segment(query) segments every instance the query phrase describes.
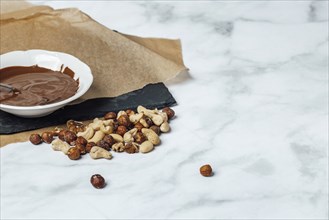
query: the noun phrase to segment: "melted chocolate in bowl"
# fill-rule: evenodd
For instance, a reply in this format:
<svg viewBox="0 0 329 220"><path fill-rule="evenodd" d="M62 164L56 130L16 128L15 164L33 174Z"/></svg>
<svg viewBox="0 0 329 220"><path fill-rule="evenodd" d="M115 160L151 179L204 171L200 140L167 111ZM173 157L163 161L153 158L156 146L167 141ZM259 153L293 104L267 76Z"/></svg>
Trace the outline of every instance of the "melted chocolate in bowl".
<svg viewBox="0 0 329 220"><path fill-rule="evenodd" d="M18 92L11 92L5 89L0 89L0 103L3 104L17 106L32 106L50 104L64 100L76 94L79 87L79 81L73 79L74 75L73 71L67 67L62 71L54 71L46 68L35 66L23 67L25 66L13 66L0 69L0 82L6 84L10 85L20 91Z"/></svg>

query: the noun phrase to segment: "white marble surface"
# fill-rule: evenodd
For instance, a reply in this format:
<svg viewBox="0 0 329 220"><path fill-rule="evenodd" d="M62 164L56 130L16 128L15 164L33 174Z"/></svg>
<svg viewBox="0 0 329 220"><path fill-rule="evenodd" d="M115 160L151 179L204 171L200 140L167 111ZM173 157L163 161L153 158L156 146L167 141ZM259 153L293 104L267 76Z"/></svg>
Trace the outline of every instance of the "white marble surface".
<svg viewBox="0 0 329 220"><path fill-rule="evenodd" d="M236 2L223 1L211 2L189 1L135 2L95 1L37 1L57 8L78 7L101 23L120 32L149 37L181 38L185 63L190 69L191 78L178 83L168 83L168 87L179 103L174 109L178 116L172 123L172 133L161 136L163 143L154 152L144 155L115 154L112 161L94 161L87 157L77 161L70 161L60 153L53 152L49 145L33 146L29 143L12 144L1 149L1 219L165 219L312 219L328 219L328 18L328 1L250 1ZM107 180L107 187L102 190L95 190L88 181L93 173L101 173ZM198 169L204 163L211 163L216 174L210 178L200 176Z"/></svg>

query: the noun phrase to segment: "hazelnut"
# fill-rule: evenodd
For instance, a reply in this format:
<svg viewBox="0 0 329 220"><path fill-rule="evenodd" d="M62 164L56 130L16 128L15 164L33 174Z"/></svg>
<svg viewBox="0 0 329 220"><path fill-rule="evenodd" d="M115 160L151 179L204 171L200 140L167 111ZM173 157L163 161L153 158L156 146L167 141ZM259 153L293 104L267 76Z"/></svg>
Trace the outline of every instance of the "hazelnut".
<svg viewBox="0 0 329 220"><path fill-rule="evenodd" d="M153 124L154 126L154 124L151 118L145 116L144 119L148 126L149 127L151 127Z"/></svg>
<svg viewBox="0 0 329 220"><path fill-rule="evenodd" d="M51 132L43 132L41 136L42 140L46 143L50 144L53 140L53 133Z"/></svg>
<svg viewBox="0 0 329 220"><path fill-rule="evenodd" d="M43 142L42 141L42 140L40 135L38 134L31 134L29 139L32 144L37 145Z"/></svg>
<svg viewBox="0 0 329 220"><path fill-rule="evenodd" d="M77 127L74 125L72 125L68 127L68 130L73 132L76 133L77 133Z"/></svg>
<svg viewBox="0 0 329 220"><path fill-rule="evenodd" d="M127 132L127 128L125 126L121 125L117 127L116 133L122 136Z"/></svg>
<svg viewBox="0 0 329 220"><path fill-rule="evenodd" d="M75 140L76 142L77 137L75 133L71 131L66 131L64 135L64 139L67 143L71 145L75 145Z"/></svg>
<svg viewBox="0 0 329 220"><path fill-rule="evenodd" d="M153 131L158 135L160 135L161 131L159 126L153 125L148 129L154 130Z"/></svg>
<svg viewBox="0 0 329 220"><path fill-rule="evenodd" d="M135 111L131 110L133 109L128 109L124 112L126 112L128 116L135 114Z"/></svg>
<svg viewBox="0 0 329 220"><path fill-rule="evenodd" d="M207 165L204 165L200 167L200 171L201 175L206 176L204 177L209 177L213 175L212 169L210 165L209 164L205 164Z"/></svg>
<svg viewBox="0 0 329 220"><path fill-rule="evenodd" d="M109 113L105 114L104 119L107 120L112 119L116 119L117 116L115 112L107 112Z"/></svg>
<svg viewBox="0 0 329 220"><path fill-rule="evenodd" d="M86 149L85 145L84 145L77 143L76 146L79 150L81 155L85 155L87 152L86 153Z"/></svg>
<svg viewBox="0 0 329 220"><path fill-rule="evenodd" d="M63 130L57 127L52 131L54 137L59 135L59 132Z"/></svg>
<svg viewBox="0 0 329 220"><path fill-rule="evenodd" d="M139 144L144 143L142 142L146 141L146 138L144 134L140 131L138 131L134 137L135 142Z"/></svg>
<svg viewBox="0 0 329 220"><path fill-rule="evenodd" d="M67 153L68 157L72 160L76 160L80 158L80 154L81 154L79 149L76 147L73 147L69 148L69 149Z"/></svg>
<svg viewBox="0 0 329 220"><path fill-rule="evenodd" d="M97 142L96 145L109 151L111 150L111 146L105 141L103 140L101 140Z"/></svg>
<svg viewBox="0 0 329 220"><path fill-rule="evenodd" d="M115 141L114 138L110 135L105 135L103 139L103 140L109 144L110 146L111 147L114 143L115 145Z"/></svg>
<svg viewBox="0 0 329 220"><path fill-rule="evenodd" d="M68 130L63 129L65 130L61 130L58 134L58 138L63 141L65 141L64 134L65 136L65 132Z"/></svg>
<svg viewBox="0 0 329 220"><path fill-rule="evenodd" d="M121 125L127 127L130 125L130 121L128 116L126 115L121 115L117 120L119 125Z"/></svg>
<svg viewBox="0 0 329 220"><path fill-rule="evenodd" d="M143 128L145 127L139 122L137 122L134 126L135 129L136 127L138 131L141 131L142 127Z"/></svg>
<svg viewBox="0 0 329 220"><path fill-rule="evenodd" d="M94 174L93 176L92 174L90 181L93 186L98 189L104 188L105 186L105 179L99 174Z"/></svg>
<svg viewBox="0 0 329 220"><path fill-rule="evenodd" d="M138 153L138 148L135 144L131 143L126 143L125 146L124 151L130 154L137 153Z"/></svg>
<svg viewBox="0 0 329 220"><path fill-rule="evenodd" d="M166 107L162 109L162 112L166 113L168 117L168 119L170 119L174 117L175 115L175 114L174 110L170 109L172 108Z"/></svg>
<svg viewBox="0 0 329 220"><path fill-rule="evenodd" d="M88 142L87 141L84 137L80 136L78 138L77 136L76 142L75 140L76 144L80 144L84 146L86 146Z"/></svg>
<svg viewBox="0 0 329 220"><path fill-rule="evenodd" d="M97 145L93 142L89 142L89 144L88 142L85 148L86 152L89 153L92 147Z"/></svg>

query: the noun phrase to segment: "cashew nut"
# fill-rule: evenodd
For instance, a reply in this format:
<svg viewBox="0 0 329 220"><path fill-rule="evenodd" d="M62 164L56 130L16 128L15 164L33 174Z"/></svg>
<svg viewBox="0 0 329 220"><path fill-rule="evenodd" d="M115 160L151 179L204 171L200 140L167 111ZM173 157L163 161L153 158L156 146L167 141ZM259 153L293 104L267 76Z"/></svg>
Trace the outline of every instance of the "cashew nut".
<svg viewBox="0 0 329 220"><path fill-rule="evenodd" d="M103 120L103 124L106 126L114 126L114 120L113 119L109 119L107 120Z"/></svg>
<svg viewBox="0 0 329 220"><path fill-rule="evenodd" d="M149 125L144 118L142 118L138 121L144 126L142 127L148 128L149 126Z"/></svg>
<svg viewBox="0 0 329 220"><path fill-rule="evenodd" d="M160 144L160 139L158 135L152 130L150 129L144 128L143 127L142 132L146 137L148 141L149 140L153 145L157 145Z"/></svg>
<svg viewBox="0 0 329 220"><path fill-rule="evenodd" d="M91 127L95 130L99 130L102 125L103 125L103 121L98 118L95 118L92 123L89 124L88 127Z"/></svg>
<svg viewBox="0 0 329 220"><path fill-rule="evenodd" d="M153 150L154 148L154 144L153 146L152 142L147 140L148 141L146 141L139 145L139 151L142 153L147 153Z"/></svg>
<svg viewBox="0 0 329 220"><path fill-rule="evenodd" d="M93 128L91 127L87 127L85 131L83 132L79 132L78 131L77 136L81 136L85 138L86 140L91 139L94 135L95 132Z"/></svg>
<svg viewBox="0 0 329 220"><path fill-rule="evenodd" d="M117 115L117 120L120 116L124 115L128 115L127 114L126 112L122 110L123 111L119 111Z"/></svg>
<svg viewBox="0 0 329 220"><path fill-rule="evenodd" d="M61 151L65 154L67 154L69 149L72 147L67 143L59 139L55 139L51 144L52 144L52 149L56 151Z"/></svg>
<svg viewBox="0 0 329 220"><path fill-rule="evenodd" d="M112 145L112 150L116 152L123 152L125 147L124 146L122 142L119 142Z"/></svg>
<svg viewBox="0 0 329 220"><path fill-rule="evenodd" d="M102 140L105 135L105 133L104 133L100 130L99 130L95 132L94 136L90 139L88 139L88 142L92 142L96 143L101 140Z"/></svg>
<svg viewBox="0 0 329 220"><path fill-rule="evenodd" d="M134 128L124 134L123 138L124 142L129 143L129 142L133 142L134 140L133 136L135 136L137 132L137 128Z"/></svg>
<svg viewBox="0 0 329 220"><path fill-rule="evenodd" d="M108 151L103 148L96 146L95 146L91 148L90 153L91 158L96 159L104 158L106 159L110 159L112 158L112 154Z"/></svg>
<svg viewBox="0 0 329 220"><path fill-rule="evenodd" d="M123 142L123 137L121 135L117 134L110 134L116 142Z"/></svg>
<svg viewBox="0 0 329 220"><path fill-rule="evenodd" d="M142 118L144 114L142 113L136 113L138 114L133 114L129 116L129 120L133 123L135 124Z"/></svg>
<svg viewBox="0 0 329 220"><path fill-rule="evenodd" d="M151 118L151 119L155 125L160 126L164 121L164 119L162 115L160 115L158 110L156 109L152 110L146 109L146 108L142 106L138 106L137 110L139 114L140 113L144 113L147 116Z"/></svg>
<svg viewBox="0 0 329 220"><path fill-rule="evenodd" d="M100 127L100 129L104 134L108 134L112 133L114 129L113 130L113 126L108 125L110 126L104 126L104 125L103 123Z"/></svg>
<svg viewBox="0 0 329 220"><path fill-rule="evenodd" d="M170 131L170 127L168 122L165 122L161 124L160 129L161 132L166 133Z"/></svg>

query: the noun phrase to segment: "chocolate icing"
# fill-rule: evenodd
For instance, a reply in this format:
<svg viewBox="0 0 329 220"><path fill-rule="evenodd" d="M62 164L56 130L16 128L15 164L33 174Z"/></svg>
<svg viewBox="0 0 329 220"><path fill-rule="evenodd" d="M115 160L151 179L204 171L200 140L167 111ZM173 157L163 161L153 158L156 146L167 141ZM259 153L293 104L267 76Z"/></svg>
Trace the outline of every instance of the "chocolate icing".
<svg viewBox="0 0 329 220"><path fill-rule="evenodd" d="M74 72L67 67L62 71L55 71L34 65L29 67L21 66L13 66L0 69L0 82L6 84L11 85L19 91L18 93L11 92L4 89L0 89L0 103L15 106L28 106L43 105L58 102L66 99L74 95L78 89L79 85L78 80L73 80Z"/></svg>

